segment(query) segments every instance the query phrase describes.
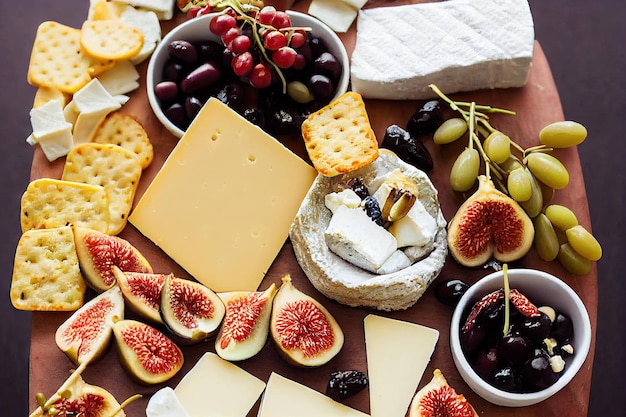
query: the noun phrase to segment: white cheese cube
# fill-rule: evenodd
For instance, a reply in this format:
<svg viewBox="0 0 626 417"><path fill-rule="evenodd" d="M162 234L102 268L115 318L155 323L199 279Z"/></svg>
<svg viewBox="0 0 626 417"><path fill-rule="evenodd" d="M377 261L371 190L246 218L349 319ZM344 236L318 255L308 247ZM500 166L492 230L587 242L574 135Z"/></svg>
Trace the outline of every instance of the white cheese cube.
<svg viewBox="0 0 626 417"><path fill-rule="evenodd" d="M339 192L334 192L330 193L325 196L325 206L333 213L335 213L338 207L342 205L351 208L358 208L361 203L361 198L351 189L346 189Z"/></svg>
<svg viewBox="0 0 626 417"><path fill-rule="evenodd" d="M408 267L412 264L411 260L407 257L405 253L400 250L396 250L375 273L382 274L390 274L401 270Z"/></svg>
<svg viewBox="0 0 626 417"><path fill-rule="evenodd" d="M313 0L310 5L308 10L308 14L312 15L327 24L330 28L336 32L341 33L347 32L350 27L357 16L357 9L346 3L346 2L334 0Z"/></svg>
<svg viewBox="0 0 626 417"><path fill-rule="evenodd" d="M139 78L140 76L134 65L130 61L122 60L124 61L119 61L111 68L98 75L97 78L105 89L113 96L129 93L139 87Z"/></svg>
<svg viewBox="0 0 626 417"><path fill-rule="evenodd" d="M154 393L150 398L146 407L146 417L190 417L178 399L174 390L170 386L165 386Z"/></svg>
<svg viewBox="0 0 626 417"><path fill-rule="evenodd" d="M175 0L114 0L114 2L125 4L132 6L136 8L146 9L155 12L160 20L168 20L172 19L174 12Z"/></svg>
<svg viewBox="0 0 626 417"><path fill-rule="evenodd" d="M89 142L100 124L109 112L108 110L102 110L102 111L83 113L79 113L72 132L73 136L73 141L76 145Z"/></svg>
<svg viewBox="0 0 626 417"><path fill-rule="evenodd" d="M79 114L80 113L93 113L105 110L111 111L119 109L121 105L103 86L97 78L94 78L87 84L74 94L72 102Z"/></svg>
<svg viewBox="0 0 626 417"><path fill-rule="evenodd" d="M364 9L360 11L357 21L357 33L355 47L351 57L351 88L366 98L393 99L397 100L430 98L435 96L428 84L435 84L446 93L492 88L520 87L527 82L533 55L534 41L534 27L530 8L526 0L484 0L478 1L451 0L447 1Z"/></svg>
<svg viewBox="0 0 626 417"><path fill-rule="evenodd" d="M72 124L66 121L60 100L51 100L51 101L37 108L33 108L30 112L31 125L33 130L32 135L27 138L27 142L32 145L39 144L46 157L49 161L53 161L60 157L65 156L73 147L72 128Z"/></svg>
<svg viewBox="0 0 626 417"><path fill-rule="evenodd" d="M401 219L392 223L388 230L396 239L400 248L410 246L422 246L432 242L437 232L437 224L435 220L426 210L421 202L416 200L409 212Z"/></svg>
<svg viewBox="0 0 626 417"><path fill-rule="evenodd" d="M123 11L120 17L120 19L140 30L144 35L142 47L138 54L131 59L132 63L136 65L140 63L150 56L161 39L161 28L158 16L155 12L149 10L135 9L134 7L128 6Z"/></svg>
<svg viewBox="0 0 626 417"><path fill-rule="evenodd" d="M330 221L324 235L326 243L331 251L343 259L370 272L377 272L397 248L397 243L395 237L382 227L378 225L360 208L351 208L344 206L339 206Z"/></svg>

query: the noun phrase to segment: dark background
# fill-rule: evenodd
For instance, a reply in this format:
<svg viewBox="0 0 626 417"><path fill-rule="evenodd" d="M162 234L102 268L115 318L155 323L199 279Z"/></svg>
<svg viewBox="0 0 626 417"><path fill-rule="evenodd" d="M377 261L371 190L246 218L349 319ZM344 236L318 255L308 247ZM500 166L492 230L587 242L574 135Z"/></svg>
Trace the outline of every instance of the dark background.
<svg viewBox="0 0 626 417"><path fill-rule="evenodd" d="M590 132L588 138L579 148L589 202L594 234L603 245L604 257L598 264L599 304L597 338L589 416L623 416L626 408L626 364L624 360L626 341L626 301L626 280L622 275L620 259L625 253L624 236L625 178L623 168L626 149L626 127L623 121L626 110L626 38L622 25L626 18L626 11L623 1L613 0L592 1L584 0L530 0L536 27L536 38L542 46L550 64L561 97L565 118L582 122ZM0 298L0 401L3 416L28 415L28 369L30 314L16 310L10 305L9 292L15 248L20 236L19 217L19 200L28 183L32 149L24 141L30 132L29 114L35 90L25 82L30 51L37 27L43 20L53 20L78 28L86 16L89 0L31 0L0 3L0 58L0 79L2 83L0 121L0 183L2 211L0 218L0 266L4 289Z"/></svg>

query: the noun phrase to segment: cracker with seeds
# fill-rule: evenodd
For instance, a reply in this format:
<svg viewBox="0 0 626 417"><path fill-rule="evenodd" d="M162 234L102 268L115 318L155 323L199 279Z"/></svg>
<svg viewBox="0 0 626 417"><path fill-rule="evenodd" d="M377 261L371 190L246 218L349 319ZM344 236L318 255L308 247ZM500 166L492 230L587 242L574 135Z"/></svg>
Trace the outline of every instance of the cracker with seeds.
<svg viewBox="0 0 626 417"><path fill-rule="evenodd" d="M334 101L308 117L302 125L302 133L308 154L314 166L320 174L329 177L354 171L374 161L378 156L378 143L371 127L362 97L358 93L347 92Z"/></svg>
<svg viewBox="0 0 626 417"><path fill-rule="evenodd" d="M120 60L129 59L137 55L143 46L144 36L142 31L127 23L118 19L109 19L107 20L89 20L84 22L81 30L80 43L90 56L105 60Z"/></svg>
<svg viewBox="0 0 626 417"><path fill-rule="evenodd" d="M146 132L140 122L131 116L117 112L111 112L99 126L91 140L93 143L114 144L133 152L139 157L140 165L144 169L152 162L153 156L153 147Z"/></svg>
<svg viewBox="0 0 626 417"><path fill-rule="evenodd" d="M137 155L130 151L119 146L111 144L86 143L75 147L67 156L62 176L62 180L86 183L103 187L107 192L110 200L109 204L110 220L109 228L107 233L114 235L118 234L125 226L131 209L135 194L141 175L142 169Z"/></svg>
<svg viewBox="0 0 626 417"><path fill-rule="evenodd" d="M22 232L33 229L55 228L69 225L73 225L91 228L108 234L110 221L109 206L109 197L105 188L101 186L48 178L42 178L33 181L29 184L21 199L21 222Z"/></svg>
<svg viewBox="0 0 626 417"><path fill-rule="evenodd" d="M71 226L64 226L59 228L27 230L20 239L16 250L10 295L13 306L17 309L31 311L72 311L82 307L86 286L81 274L75 247L74 238Z"/></svg>

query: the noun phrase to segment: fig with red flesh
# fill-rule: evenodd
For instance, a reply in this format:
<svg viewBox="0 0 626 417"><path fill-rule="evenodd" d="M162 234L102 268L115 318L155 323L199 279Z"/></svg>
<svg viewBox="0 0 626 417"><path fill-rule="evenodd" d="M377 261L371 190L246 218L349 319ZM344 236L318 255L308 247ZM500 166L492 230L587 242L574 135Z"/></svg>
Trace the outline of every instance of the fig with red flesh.
<svg viewBox="0 0 626 417"><path fill-rule="evenodd" d="M433 377L431 381L416 393L410 405L408 417L438 417L442 416L453 417L478 417L478 415L472 406L462 394L458 394L449 384L439 369L435 369L433 373Z"/></svg>
<svg viewBox="0 0 626 417"><path fill-rule="evenodd" d="M130 309L143 318L144 318L156 323L162 323L162 319L160 313L160 305L162 288L166 278L166 274L161 274L137 272L124 272L116 266L112 266L112 270L126 302Z"/></svg>
<svg viewBox="0 0 626 417"><path fill-rule="evenodd" d="M129 242L124 239L83 227L74 227L74 236L76 249L81 270L88 285L98 292L106 291L117 283L112 271L113 266L119 267L121 271L152 273L152 267L146 258Z"/></svg>
<svg viewBox="0 0 626 417"><path fill-rule="evenodd" d="M225 306L217 294L207 287L198 282L167 275L164 283L161 296L161 314L164 323L170 331L188 343L196 343L213 336L217 331L225 314Z"/></svg>
<svg viewBox="0 0 626 417"><path fill-rule="evenodd" d="M282 284L274 298L270 327L272 337L281 355L289 362L295 365L306 367L317 367L327 363L341 351L344 341L344 333L335 319L326 308L313 298L293 286L290 275L282 277Z"/></svg>
<svg viewBox="0 0 626 417"><path fill-rule="evenodd" d="M184 361L183 353L174 342L159 330L147 324L138 321L125 319L117 322L114 326L113 331L121 364L128 374L137 382L148 385L161 383L170 379L182 368Z"/></svg>
<svg viewBox="0 0 626 417"><path fill-rule="evenodd" d="M449 250L453 257L462 265L472 267L483 265L492 257L501 262L510 262L522 258L531 248L534 237L534 227L530 218L517 202L496 189L491 181L482 174L479 178L479 189L462 204L449 224L447 237Z"/></svg>
<svg viewBox="0 0 626 417"><path fill-rule="evenodd" d="M55 334L55 341L58 347L77 365L86 362L91 363L101 357L109 346L115 322L124 318L124 300L119 287L115 286L94 298L71 315L57 330Z"/></svg>
<svg viewBox="0 0 626 417"><path fill-rule="evenodd" d="M103 417L123 417L127 414L123 411L124 404L121 405L110 392L100 387L86 383L76 371L68 378L69 384L63 384L62 389L62 395L57 393L33 412L29 417L43 417L47 416L64 417L76 416Z"/></svg>
<svg viewBox="0 0 626 417"><path fill-rule="evenodd" d="M277 290L274 283L264 291L249 292L242 291L223 293L218 294L224 303L226 311L220 330L216 338L215 345L216 353L224 359L231 361L238 361L248 359L257 354L264 346L268 337L272 303Z"/></svg>

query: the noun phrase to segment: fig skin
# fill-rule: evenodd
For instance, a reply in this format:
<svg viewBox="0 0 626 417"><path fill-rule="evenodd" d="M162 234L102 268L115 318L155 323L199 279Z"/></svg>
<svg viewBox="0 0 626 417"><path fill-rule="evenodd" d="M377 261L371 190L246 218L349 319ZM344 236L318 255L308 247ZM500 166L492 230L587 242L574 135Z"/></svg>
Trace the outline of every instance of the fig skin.
<svg viewBox="0 0 626 417"><path fill-rule="evenodd" d="M226 310L224 304L218 295L209 288L198 282L167 275L162 289L160 311L163 322L169 331L174 334L179 342L187 345L197 343L215 336L224 317Z"/></svg>
<svg viewBox="0 0 626 417"><path fill-rule="evenodd" d="M226 312L220 330L215 341L216 353L224 359L231 361L239 361L248 359L259 353L266 343L269 333L269 329L273 300L277 291L276 285L272 283L265 291L251 292L240 291L217 294L225 304ZM232 317L237 318L242 316L254 321L250 323L231 323ZM249 333L238 338L236 332L238 327L243 327L244 332L246 327L250 327Z"/></svg>
<svg viewBox="0 0 626 417"><path fill-rule="evenodd" d="M433 373L433 377L431 381L416 393L409 408L408 417L435 417L439 415L444 415L454 417L478 417L477 412L462 394L457 394L454 389L450 387L442 373L439 369L435 369ZM448 402L446 406L436 401L446 399ZM437 410L445 413L438 415ZM434 404L437 409L432 409Z"/></svg>
<svg viewBox="0 0 626 417"><path fill-rule="evenodd" d="M290 275L285 275L282 279L282 283L274 299L270 324L270 333L281 356L290 364L301 367L318 367L327 363L339 353L343 346L344 336L342 329L328 310L313 298L294 287ZM302 319L302 308L308 309L307 318L315 316L326 322L313 326L309 322L307 326L299 326L298 330L306 329L311 332L306 334L301 333L288 340L284 333L290 327L286 320ZM306 353L301 348L302 344L314 347L320 351ZM296 346L285 346L289 342ZM324 335L327 340L321 340Z"/></svg>
<svg viewBox="0 0 626 417"><path fill-rule="evenodd" d="M479 175L479 189L473 194L460 206L448 227L447 241L450 252L456 261L465 267L476 267L484 264L492 257L501 262L511 262L519 259L526 255L530 249L534 240L535 230L531 219L517 202L496 189L491 181L483 175ZM494 214L501 216L494 221ZM493 230L499 226L501 230ZM471 236L472 230L476 234ZM476 241L482 238L482 242Z"/></svg>
<svg viewBox="0 0 626 417"><path fill-rule="evenodd" d="M73 226L75 245L80 267L87 285L100 294L116 285L116 280L111 270L112 266L117 266L123 271L153 273L152 268L148 260L129 242L117 236L110 235L87 228ZM100 252L95 253L96 249Z"/></svg>
<svg viewBox="0 0 626 417"><path fill-rule="evenodd" d="M114 275L128 307L139 316L143 318L159 324L163 323L160 312L161 292L166 278L166 274L160 274L136 272L124 272L116 266L112 266L112 271ZM140 293L141 289L145 292Z"/></svg>
<svg viewBox="0 0 626 417"><path fill-rule="evenodd" d="M124 301L120 288L116 286L99 295L84 305L59 326L55 334L55 341L57 345L76 366L84 362L92 363L98 360L109 349L114 323L124 318Z"/></svg>
<svg viewBox="0 0 626 417"><path fill-rule="evenodd" d="M164 382L172 378L182 368L184 361L183 353L173 341L157 329L147 324L135 320L125 319L115 323L113 330L119 358L123 368L132 379L143 385L152 385ZM158 365L162 368L157 371L146 368L146 364Z"/></svg>

